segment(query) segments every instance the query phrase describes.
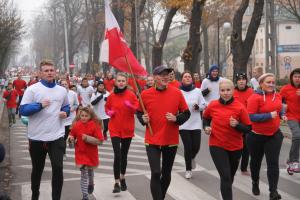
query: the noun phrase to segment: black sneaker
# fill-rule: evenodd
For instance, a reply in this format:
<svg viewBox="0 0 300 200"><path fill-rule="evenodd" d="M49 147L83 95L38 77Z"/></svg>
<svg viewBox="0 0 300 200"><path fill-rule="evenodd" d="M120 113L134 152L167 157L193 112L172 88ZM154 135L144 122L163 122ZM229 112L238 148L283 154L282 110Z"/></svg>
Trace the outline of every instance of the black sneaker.
<svg viewBox="0 0 300 200"><path fill-rule="evenodd" d="M252 182L252 193L257 196L260 195L260 191L258 182Z"/></svg>
<svg viewBox="0 0 300 200"><path fill-rule="evenodd" d="M120 193L121 190L120 187L119 183L115 183L113 191L113 193Z"/></svg>
<svg viewBox="0 0 300 200"><path fill-rule="evenodd" d="M94 190L94 185L92 184L93 185L88 185L88 194L92 194Z"/></svg>
<svg viewBox="0 0 300 200"><path fill-rule="evenodd" d="M121 185L121 189L122 191L126 191L127 189L127 187L125 179L121 179L120 182Z"/></svg>
<svg viewBox="0 0 300 200"><path fill-rule="evenodd" d="M270 194L270 200L280 200L281 199L281 195L276 191L272 192Z"/></svg>

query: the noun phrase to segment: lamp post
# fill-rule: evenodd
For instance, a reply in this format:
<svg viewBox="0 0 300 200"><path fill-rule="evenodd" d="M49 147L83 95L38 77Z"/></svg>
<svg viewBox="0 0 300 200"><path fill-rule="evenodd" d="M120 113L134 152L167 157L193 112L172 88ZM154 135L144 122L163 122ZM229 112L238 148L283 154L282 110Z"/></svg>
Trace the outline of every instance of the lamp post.
<svg viewBox="0 0 300 200"><path fill-rule="evenodd" d="M222 66L220 66L220 19L218 16L217 21L217 39L218 37L217 42L217 63L219 68L219 72L222 73ZM225 30L226 30L230 29L231 25L229 22L224 22L222 27L224 31Z"/></svg>

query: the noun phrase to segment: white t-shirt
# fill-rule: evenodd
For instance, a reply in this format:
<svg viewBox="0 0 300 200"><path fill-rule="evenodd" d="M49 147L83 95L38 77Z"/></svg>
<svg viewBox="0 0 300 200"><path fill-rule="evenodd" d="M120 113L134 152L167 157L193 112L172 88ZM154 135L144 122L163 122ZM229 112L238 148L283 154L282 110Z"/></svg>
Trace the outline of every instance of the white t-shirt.
<svg viewBox="0 0 300 200"><path fill-rule="evenodd" d="M203 98L201 90L197 88L187 92L182 90L181 91L185 99L191 113L191 115L190 117L183 125L179 126L179 130L191 130L202 129L202 120L200 115L200 111L204 109L207 105L205 99ZM194 110L193 107L196 104L198 104L199 108L199 110Z"/></svg>
<svg viewBox="0 0 300 200"><path fill-rule="evenodd" d="M81 103L83 107L86 107L91 105L90 101L91 97L91 96L94 91L93 87L89 86L85 88L84 88L81 86L79 86L78 89L78 94L81 98Z"/></svg>
<svg viewBox="0 0 300 200"><path fill-rule="evenodd" d="M253 78L252 77L250 81L251 87L255 90L257 90L259 86L259 83L255 77L254 77Z"/></svg>
<svg viewBox="0 0 300 200"><path fill-rule="evenodd" d="M21 103L21 105L41 102L43 100L50 100L50 105L44 108L38 112L28 117L28 133L27 135L29 139L41 141L53 141L59 138L64 136L65 132L64 124L64 120L59 117L60 112L62 107L68 105L68 100L67 91L65 88L58 85L52 88L49 88L45 86L40 82L32 85L26 89L23 97Z"/></svg>
<svg viewBox="0 0 300 200"><path fill-rule="evenodd" d="M93 105L93 109L97 116L97 117L101 119L101 120L111 118L106 114L105 110L105 106L106 102L107 101L103 100L109 96L109 92L105 91L107 92L104 94L102 99L95 105ZM97 94L93 93L91 98L91 102L95 100L95 99L101 95L102 94L98 92L96 93Z"/></svg>
<svg viewBox="0 0 300 200"><path fill-rule="evenodd" d="M77 93L71 90L69 90L68 93L68 99L70 106L70 111L71 109L69 117L67 117L64 121L65 126L71 125L76 116L76 110L74 110L78 107L79 103Z"/></svg>
<svg viewBox="0 0 300 200"><path fill-rule="evenodd" d="M204 98L208 105L212 100L214 100L219 99L220 95L219 94L219 83L223 78L220 77L218 81L211 81L210 79L206 78L202 81L201 87L201 91L202 91L208 88L210 89L210 92L205 96L204 97Z"/></svg>

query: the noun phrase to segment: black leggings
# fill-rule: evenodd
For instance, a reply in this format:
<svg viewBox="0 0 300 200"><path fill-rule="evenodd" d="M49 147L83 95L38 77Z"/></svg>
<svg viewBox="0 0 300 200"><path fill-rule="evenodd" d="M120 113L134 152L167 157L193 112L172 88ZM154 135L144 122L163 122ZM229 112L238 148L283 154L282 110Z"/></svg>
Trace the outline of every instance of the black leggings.
<svg viewBox="0 0 300 200"><path fill-rule="evenodd" d="M127 164L127 157L131 142L132 138L127 138L113 137L111 138L114 154L114 165L113 163L114 176L115 180L121 179L120 178L120 173L125 176Z"/></svg>
<svg viewBox="0 0 300 200"><path fill-rule="evenodd" d="M249 153L246 140L247 135L245 134L243 134L243 145L242 156L241 161L240 168L242 172L246 172L248 167L249 159Z"/></svg>
<svg viewBox="0 0 300 200"><path fill-rule="evenodd" d="M69 135L70 129L70 125L66 126L65 125L65 130L64 141L66 142ZM66 154L66 149L65 147L64 154Z"/></svg>
<svg viewBox="0 0 300 200"><path fill-rule="evenodd" d="M104 119L102 120L103 122L103 136L106 137L107 137L107 133L108 129L109 117L108 119Z"/></svg>
<svg viewBox="0 0 300 200"><path fill-rule="evenodd" d="M240 157L241 159L242 150L230 151L224 149L220 147L212 146L210 146L210 153L214 163L220 176L220 182L221 192L223 200L231 200L233 199L232 192L232 186L234 179L235 174L238 168Z"/></svg>
<svg viewBox="0 0 300 200"><path fill-rule="evenodd" d="M273 192L277 190L278 181L279 177L279 156L283 139L283 136L280 129L272 136L268 136L256 134L252 132L248 134L247 139L248 147L251 159L250 158L250 163L251 177L253 182L259 182L259 176L261 165L262 160L264 155L266 156L267 168L267 174L269 185L269 192Z"/></svg>
<svg viewBox="0 0 300 200"><path fill-rule="evenodd" d="M45 165L45 161L47 153L48 153L51 162L52 170L52 200L60 200L63 183L63 157L65 146L65 142L63 138L59 138L57 140L49 142L37 141L29 140L29 151L32 163L31 184L32 196L32 200L39 200L39 192L41 179L43 171Z"/></svg>
<svg viewBox="0 0 300 200"><path fill-rule="evenodd" d="M187 171L191 171L192 167L192 159L194 159L199 151L201 142L201 130L199 129L195 130L180 130L179 132L183 143L184 149L184 156L185 160L186 168Z"/></svg>
<svg viewBox="0 0 300 200"><path fill-rule="evenodd" d="M171 181L171 173L175 157L177 150L177 146L171 146L173 147L165 146L147 145L146 148L148 159L150 165L151 173L151 179L150 184L151 192L153 199L154 200L163 200L165 197L168 188ZM161 168L161 163L160 159L162 155L162 166Z"/></svg>

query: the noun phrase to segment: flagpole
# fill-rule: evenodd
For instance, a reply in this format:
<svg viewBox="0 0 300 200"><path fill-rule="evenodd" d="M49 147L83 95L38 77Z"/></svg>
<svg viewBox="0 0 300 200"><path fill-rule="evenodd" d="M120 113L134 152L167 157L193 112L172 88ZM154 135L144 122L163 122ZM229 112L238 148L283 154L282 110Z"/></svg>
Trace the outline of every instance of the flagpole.
<svg viewBox="0 0 300 200"><path fill-rule="evenodd" d="M131 76L132 74L134 84L137 89L137 93L142 109L144 113L148 113L147 112L145 108L143 101L141 97L141 95L138 88L139 88L136 81L135 77L133 73L132 68L129 62L128 63L127 55L125 55L125 58L128 66L130 70ZM147 125L149 129L151 137L152 135L153 137L153 131L149 121L147 124Z"/></svg>

